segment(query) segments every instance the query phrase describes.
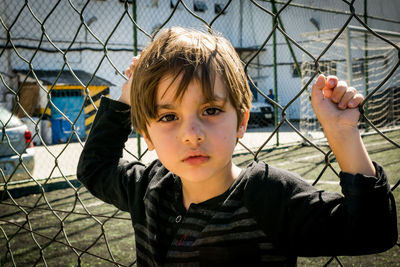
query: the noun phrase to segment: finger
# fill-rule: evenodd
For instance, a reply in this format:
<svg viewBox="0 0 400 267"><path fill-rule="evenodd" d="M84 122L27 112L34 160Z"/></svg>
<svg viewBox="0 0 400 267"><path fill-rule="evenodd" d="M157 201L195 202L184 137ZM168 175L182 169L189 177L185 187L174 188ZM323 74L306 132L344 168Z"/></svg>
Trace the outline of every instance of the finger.
<svg viewBox="0 0 400 267"><path fill-rule="evenodd" d="M136 56L132 58L131 66L132 64L134 68L135 67L139 59L139 56Z"/></svg>
<svg viewBox="0 0 400 267"><path fill-rule="evenodd" d="M359 106L364 100L364 96L362 94L358 93L348 102L348 107L351 108L355 108Z"/></svg>
<svg viewBox="0 0 400 267"><path fill-rule="evenodd" d="M333 88L335 88L338 82L338 78L335 76L330 75L328 76L327 76L324 89L323 88L323 93L325 98L331 98L332 94Z"/></svg>
<svg viewBox="0 0 400 267"><path fill-rule="evenodd" d="M336 76L330 75L328 77L327 75L326 83L326 87L330 89L331 89L335 88L338 83L338 78Z"/></svg>
<svg viewBox="0 0 400 267"><path fill-rule="evenodd" d="M136 66L139 59L137 55L137 57L133 57L132 60L131 65L130 63L129 68L131 71L132 74Z"/></svg>
<svg viewBox="0 0 400 267"><path fill-rule="evenodd" d="M338 81L337 86L334 88L333 89L331 97L331 100L335 103L339 103L344 95L348 89L347 83L344 81Z"/></svg>
<svg viewBox="0 0 400 267"><path fill-rule="evenodd" d="M136 66L136 61L135 63L131 63L129 67L131 71L132 72L133 72Z"/></svg>
<svg viewBox="0 0 400 267"><path fill-rule="evenodd" d="M136 65L139 59L139 56L134 56L133 58L132 56L132 61L128 68L126 69L125 70L125 74L129 80L130 77L131 78L132 75L134 71Z"/></svg>
<svg viewBox="0 0 400 267"><path fill-rule="evenodd" d="M357 93L356 89L353 87L349 87L342 97L338 105L339 108L342 109L346 109L348 107L349 103L349 101L353 99L353 98Z"/></svg>
<svg viewBox="0 0 400 267"><path fill-rule="evenodd" d="M127 68L125 71L125 74L129 79L132 73L131 68Z"/></svg>
<svg viewBox="0 0 400 267"><path fill-rule="evenodd" d="M312 94L311 94L313 102L314 101L318 101L323 100L324 97L323 90L325 86L325 81L326 83L325 77L322 73L321 75L319 75L315 83L313 84L312 89Z"/></svg>

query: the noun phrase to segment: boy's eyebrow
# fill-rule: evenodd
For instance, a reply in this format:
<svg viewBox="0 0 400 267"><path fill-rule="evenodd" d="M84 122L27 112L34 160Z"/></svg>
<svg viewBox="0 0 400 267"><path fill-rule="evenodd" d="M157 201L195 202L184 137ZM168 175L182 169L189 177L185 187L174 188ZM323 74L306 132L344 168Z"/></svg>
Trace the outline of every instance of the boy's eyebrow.
<svg viewBox="0 0 400 267"><path fill-rule="evenodd" d="M205 98L202 104L206 104L212 102L210 103L219 102L223 102L224 105L227 101L227 97L223 96L214 95L211 101L209 101L206 99Z"/></svg>
<svg viewBox="0 0 400 267"><path fill-rule="evenodd" d="M219 95L214 95L212 100L210 101L206 101L208 100L204 98L204 99L201 104L203 105L203 104L219 102L223 102L224 105L227 101L227 97L217 96ZM157 104L156 106L156 110L164 109L169 110L175 109L177 107L172 103L166 103L164 104Z"/></svg>
<svg viewBox="0 0 400 267"><path fill-rule="evenodd" d="M165 109L170 110L175 108L175 105L171 104L167 104L169 103L165 104L157 104L156 106L156 110Z"/></svg>

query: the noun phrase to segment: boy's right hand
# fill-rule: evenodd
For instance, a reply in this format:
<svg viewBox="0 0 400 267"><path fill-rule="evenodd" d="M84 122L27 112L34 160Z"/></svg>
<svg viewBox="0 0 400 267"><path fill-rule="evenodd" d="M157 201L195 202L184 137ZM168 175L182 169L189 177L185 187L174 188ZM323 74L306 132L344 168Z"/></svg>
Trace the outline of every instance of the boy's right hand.
<svg viewBox="0 0 400 267"><path fill-rule="evenodd" d="M136 56L132 58L132 61L130 65L125 71L125 73L128 79L125 82L122 86L122 91L120 96L118 100L119 101L124 103L130 105L130 94L133 76L133 73L136 65L139 58L139 56Z"/></svg>

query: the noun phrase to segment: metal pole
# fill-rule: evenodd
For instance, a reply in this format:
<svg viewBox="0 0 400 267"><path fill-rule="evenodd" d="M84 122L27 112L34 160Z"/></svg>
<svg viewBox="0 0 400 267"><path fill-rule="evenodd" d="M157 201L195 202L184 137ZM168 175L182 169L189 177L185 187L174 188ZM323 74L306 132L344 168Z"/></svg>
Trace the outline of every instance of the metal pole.
<svg viewBox="0 0 400 267"><path fill-rule="evenodd" d="M351 45L351 30L348 28L347 27L345 32L346 50L346 61L347 73L346 71L347 77L347 82L350 87L352 84L352 76L353 78L352 71L352 64Z"/></svg>
<svg viewBox="0 0 400 267"><path fill-rule="evenodd" d="M274 99L276 103L278 100L278 92L277 87L278 89L277 64L277 49L276 32L274 29L273 36L273 56L274 76ZM276 107L274 107L274 126L277 127L278 123L278 111ZM275 0L271 0L272 7L272 11L275 15L277 12L275 4ZM279 146L279 128L276 133L276 146ZM279 21L274 19L277 17L273 17L273 21L272 25L273 25Z"/></svg>
<svg viewBox="0 0 400 267"><path fill-rule="evenodd" d="M134 56L136 56L138 55L137 36L137 29L133 23L133 52ZM138 159L141 159L141 137L139 133L137 132L136 131L137 145L137 149ZM132 16L135 22L137 22L137 21L136 0L133 0L132 5Z"/></svg>
<svg viewBox="0 0 400 267"><path fill-rule="evenodd" d="M239 1L240 7L240 11L239 9L240 15L239 13L240 18L239 23L239 46L242 47L243 45L243 1L241 0Z"/></svg>
<svg viewBox="0 0 400 267"><path fill-rule="evenodd" d="M5 47L6 51L6 57L5 55L7 62L7 69L6 73L7 73L9 80L12 76L13 77L11 54L12 49L7 49L7 47L11 47L9 45L10 39L9 41L10 35L7 35L7 39ZM0 17L4 17L4 21L8 19L7 14L7 6L6 1L2 1L2 6L3 14L0 13ZM5 92L3 92L3 96L5 96ZM9 26L8 24L7 26Z"/></svg>
<svg viewBox="0 0 400 267"><path fill-rule="evenodd" d="M369 92L369 79L368 60L368 32L365 32L364 37L364 64L365 84L365 95L367 96ZM368 17L367 4L367 0L364 0L364 23L367 24ZM368 101L364 104L365 110L365 115L368 116Z"/></svg>
<svg viewBox="0 0 400 267"><path fill-rule="evenodd" d="M133 23L133 45L134 45L133 49L134 56L137 56L138 52L137 43L137 29ZM135 22L137 22L137 17L136 4L136 0L133 0L132 5L132 15Z"/></svg>
<svg viewBox="0 0 400 267"><path fill-rule="evenodd" d="M285 35L285 40L289 49L289 51L293 59L295 66L295 67L298 72L300 78L302 78L302 75L300 66L297 60L297 58L292 47L291 43L290 43L288 38ZM285 28L280 17L278 15L278 22L281 28L284 32L286 32ZM276 8L274 0L272 3L273 7L273 8L276 12Z"/></svg>

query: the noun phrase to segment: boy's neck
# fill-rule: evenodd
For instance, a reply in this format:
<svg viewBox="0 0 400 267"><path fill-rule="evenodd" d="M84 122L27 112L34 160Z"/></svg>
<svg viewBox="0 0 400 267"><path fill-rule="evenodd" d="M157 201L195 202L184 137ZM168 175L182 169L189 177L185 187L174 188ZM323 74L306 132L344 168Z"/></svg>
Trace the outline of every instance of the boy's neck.
<svg viewBox="0 0 400 267"><path fill-rule="evenodd" d="M233 183L236 178L240 175L241 169L232 163L231 171L218 177L214 177L202 182L191 182L181 177L182 185L183 203L187 211L192 203L197 204L203 202L220 195L224 193Z"/></svg>

